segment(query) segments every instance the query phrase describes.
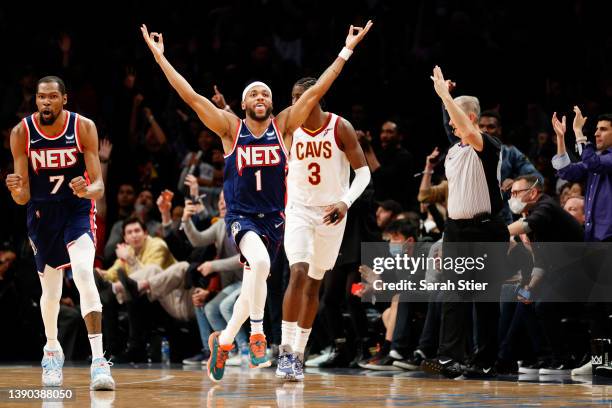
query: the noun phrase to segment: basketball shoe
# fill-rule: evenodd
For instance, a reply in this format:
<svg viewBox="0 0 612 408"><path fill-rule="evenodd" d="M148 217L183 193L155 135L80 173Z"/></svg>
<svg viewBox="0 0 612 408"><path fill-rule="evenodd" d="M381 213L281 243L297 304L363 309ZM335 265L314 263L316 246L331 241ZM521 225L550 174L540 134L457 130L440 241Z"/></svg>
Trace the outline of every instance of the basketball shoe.
<svg viewBox="0 0 612 408"><path fill-rule="evenodd" d="M267 357L266 352L267 346L267 342L264 334L255 334L250 336L249 349L250 360L250 364L249 364L251 368L262 368L271 366L271 361Z"/></svg>
<svg viewBox="0 0 612 408"><path fill-rule="evenodd" d="M233 344L227 345L223 345L219 344L219 338L220 332L213 332L209 337L209 342L210 356L207 365L208 377L214 382L219 382L222 378L224 374L225 364L229 356L229 352L233 349Z"/></svg>
<svg viewBox="0 0 612 408"><path fill-rule="evenodd" d="M58 387L62 385L63 379L62 369L64 362L64 355L62 350L50 350L44 347L43 351L44 355L41 364L43 370L42 377L42 382L43 386Z"/></svg>
<svg viewBox="0 0 612 408"><path fill-rule="evenodd" d="M91 379L90 390L98 391L101 390L107 390L111 391L115 389L115 384L114 380L111 375L110 368L112 363L108 361L104 357L100 357L93 360L91 366Z"/></svg>

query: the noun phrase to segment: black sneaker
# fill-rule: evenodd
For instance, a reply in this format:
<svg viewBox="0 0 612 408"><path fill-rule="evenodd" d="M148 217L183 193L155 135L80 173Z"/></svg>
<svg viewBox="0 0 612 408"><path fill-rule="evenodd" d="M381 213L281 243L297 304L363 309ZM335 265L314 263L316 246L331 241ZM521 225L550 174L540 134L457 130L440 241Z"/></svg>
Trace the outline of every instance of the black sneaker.
<svg viewBox="0 0 612 408"><path fill-rule="evenodd" d="M475 364L473 364L466 367L463 372L463 376L467 378L494 378L497 376L497 372L495 366L482 367Z"/></svg>
<svg viewBox="0 0 612 408"><path fill-rule="evenodd" d="M576 364L572 361L568 360L560 361L562 360L558 360L552 362L552 363L541 368L540 367L539 374L542 375L559 375L570 374L572 369L576 368Z"/></svg>
<svg viewBox="0 0 612 408"><path fill-rule="evenodd" d="M334 347L329 355L327 360L319 364L319 368L343 368L348 366L350 359L348 355L348 351L346 347L346 339L339 340L339 339L335 341Z"/></svg>
<svg viewBox="0 0 612 408"><path fill-rule="evenodd" d="M125 290L126 297L126 301L131 301L139 297L139 293L137 281L128 277L127 272L123 268L119 268L117 272L118 279L121 283Z"/></svg>
<svg viewBox="0 0 612 408"><path fill-rule="evenodd" d="M393 358L390 354L384 356L380 359L376 361L372 361L366 364L365 364L364 368L372 370L381 371L401 371L401 368L394 366L394 362L400 360Z"/></svg>
<svg viewBox="0 0 612 408"><path fill-rule="evenodd" d="M450 379L456 378L462 375L465 367L456 361L451 358L443 357L438 357L430 359L425 359L422 364L422 369L426 372L431 374L442 375Z"/></svg>
<svg viewBox="0 0 612 408"><path fill-rule="evenodd" d="M612 378L612 366L608 365L602 365L595 368L595 375L598 376L603 377Z"/></svg>
<svg viewBox="0 0 612 408"><path fill-rule="evenodd" d="M515 375L519 374L519 369L517 361L502 360L498 360L495 366L496 370L499 375Z"/></svg>
<svg viewBox="0 0 612 408"><path fill-rule="evenodd" d="M367 369L369 364L370 365L378 365L381 360L386 357L389 351L389 350L383 347L379 349L379 350L375 355L368 359L362 361L358 363L358 366L362 368Z"/></svg>
<svg viewBox="0 0 612 408"><path fill-rule="evenodd" d="M413 357L393 362L393 365L400 368L411 371L417 371L421 370L421 365L426 358L425 354L420 350L418 349L413 352Z"/></svg>

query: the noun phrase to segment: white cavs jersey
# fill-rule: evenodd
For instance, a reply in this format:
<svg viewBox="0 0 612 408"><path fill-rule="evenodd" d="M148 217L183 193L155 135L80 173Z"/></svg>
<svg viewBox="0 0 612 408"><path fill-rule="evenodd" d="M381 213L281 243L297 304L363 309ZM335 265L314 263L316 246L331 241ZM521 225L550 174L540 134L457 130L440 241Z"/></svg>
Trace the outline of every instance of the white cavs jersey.
<svg viewBox="0 0 612 408"><path fill-rule="evenodd" d="M325 206L339 202L349 188L350 164L345 154L340 148L337 141L337 125L341 118L330 112L324 125L318 130L311 132L301 127L294 131L288 166L287 187L288 201L308 206Z"/></svg>
<svg viewBox="0 0 612 408"><path fill-rule="evenodd" d="M284 242L285 251L290 265L303 262L310 264L308 275L314 279L321 280L326 270L332 269L338 256L346 223L346 217L337 224L325 225L324 220L326 206L339 202L349 189L350 164L345 154L339 147L337 130L340 117L330 112L324 126L313 132L300 128L294 131L292 144L288 161L286 223Z"/></svg>

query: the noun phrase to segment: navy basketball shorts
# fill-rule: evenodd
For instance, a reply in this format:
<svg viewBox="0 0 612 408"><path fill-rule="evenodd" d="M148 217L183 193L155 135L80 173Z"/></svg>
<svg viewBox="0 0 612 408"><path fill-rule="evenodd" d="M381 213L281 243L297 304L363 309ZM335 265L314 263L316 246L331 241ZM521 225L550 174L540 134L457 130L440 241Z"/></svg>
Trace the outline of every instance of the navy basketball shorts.
<svg viewBox="0 0 612 408"><path fill-rule="evenodd" d="M251 231L261 237L267 249L270 258L270 262L273 263L278 253L281 244L283 240L285 219L283 212L276 212L263 214L241 214L228 212L225 217L226 227L228 236L232 238L240 253L239 246L240 241L246 232ZM241 262L246 264L246 259L241 255Z"/></svg>
<svg viewBox="0 0 612 408"><path fill-rule="evenodd" d="M70 269L70 260L68 252L68 246L84 234L88 234L95 245L95 201L77 198L69 200L54 202L50 201L44 202L29 202L27 206L27 223L28 235L34 254L38 273L43 273L46 264L55 269Z"/></svg>

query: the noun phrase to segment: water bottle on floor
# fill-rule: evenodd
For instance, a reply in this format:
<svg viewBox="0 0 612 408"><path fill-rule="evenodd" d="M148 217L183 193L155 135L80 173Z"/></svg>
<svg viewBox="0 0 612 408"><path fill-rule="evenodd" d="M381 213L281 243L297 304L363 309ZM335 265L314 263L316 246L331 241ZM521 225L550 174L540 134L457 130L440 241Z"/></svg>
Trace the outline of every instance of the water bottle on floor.
<svg viewBox="0 0 612 408"><path fill-rule="evenodd" d="M169 366L171 362L170 357L170 345L168 339L165 337L163 337L161 343L161 361L162 365L167 366Z"/></svg>

